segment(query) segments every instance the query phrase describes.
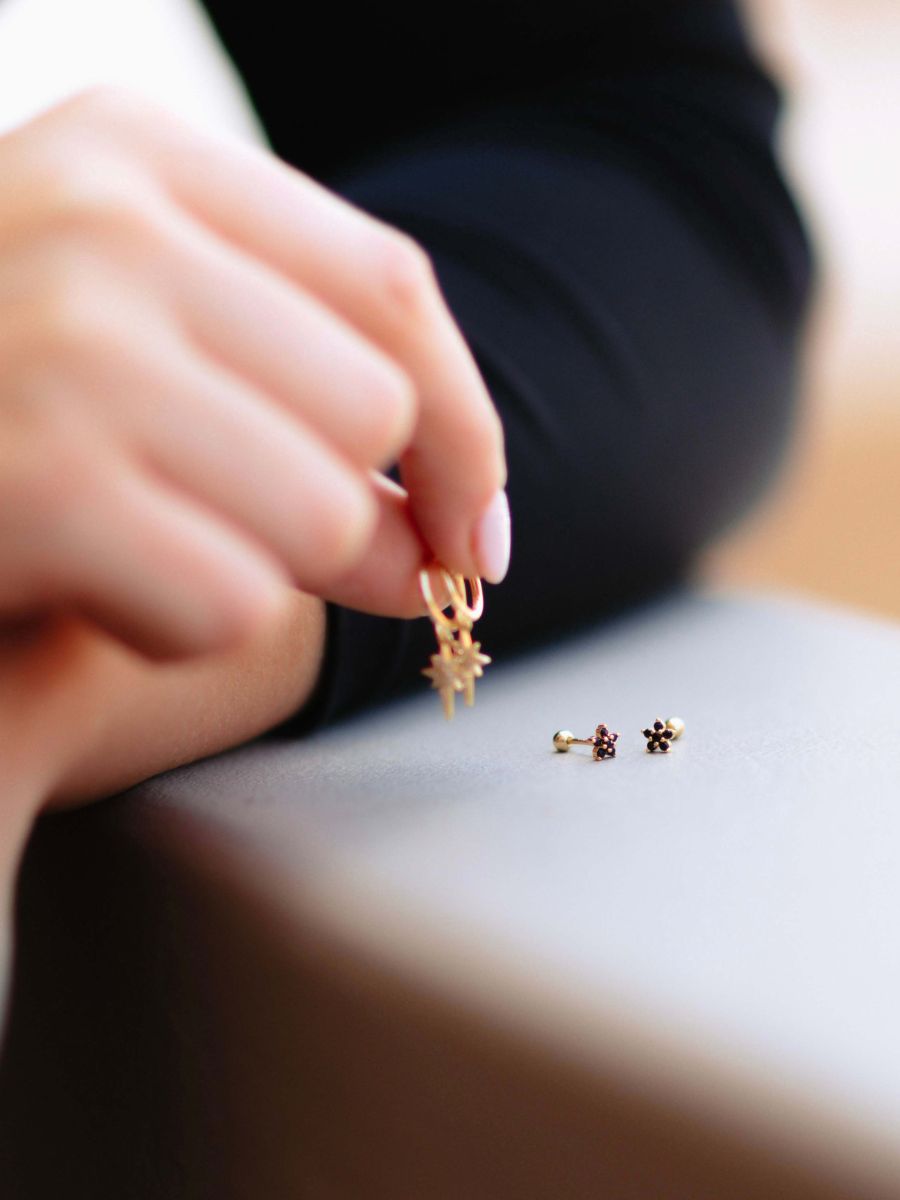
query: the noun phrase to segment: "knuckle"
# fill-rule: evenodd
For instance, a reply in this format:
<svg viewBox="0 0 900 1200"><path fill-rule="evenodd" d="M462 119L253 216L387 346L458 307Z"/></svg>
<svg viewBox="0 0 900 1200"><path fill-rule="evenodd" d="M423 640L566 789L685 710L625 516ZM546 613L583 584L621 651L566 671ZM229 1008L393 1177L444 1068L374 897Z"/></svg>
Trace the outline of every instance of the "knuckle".
<svg viewBox="0 0 900 1200"><path fill-rule="evenodd" d="M457 432L461 445L468 446L477 457L486 461L502 461L504 452L504 435L501 421L493 406L486 403L474 406L463 416L458 417Z"/></svg>
<svg viewBox="0 0 900 1200"><path fill-rule="evenodd" d="M325 581L338 577L354 565L364 551L377 519L377 510L374 498L362 485L354 483L341 489L340 500L333 500L320 514L317 522L319 571L315 572L319 578Z"/></svg>
<svg viewBox="0 0 900 1200"><path fill-rule="evenodd" d="M91 129L117 126L124 120L142 116L150 105L138 92L124 86L112 84L96 84L82 89L66 100L60 107L60 115L77 126L86 125Z"/></svg>
<svg viewBox="0 0 900 1200"><path fill-rule="evenodd" d="M39 320L40 332L39 340L43 345L48 365L61 365L67 369L89 362L104 360L115 352L116 340L107 309L97 296L92 280L83 269L70 268L56 279L43 298Z"/></svg>
<svg viewBox="0 0 900 1200"><path fill-rule="evenodd" d="M76 165L61 164L50 187L45 221L48 230L81 242L91 243L111 236L130 239L137 245L145 245L158 235L158 219L152 200L151 188L137 186L135 181L118 172L82 168Z"/></svg>
<svg viewBox="0 0 900 1200"><path fill-rule="evenodd" d="M368 460L380 461L394 454L404 446L411 436L415 418L415 389L411 378L403 371L395 366L385 364L373 375L366 390L367 409L364 424L364 452Z"/></svg>
<svg viewBox="0 0 900 1200"><path fill-rule="evenodd" d="M418 316L429 308L440 295L435 271L430 255L413 237L399 231L395 231L385 237L379 250L380 270L380 291L389 308L402 317Z"/></svg>
<svg viewBox="0 0 900 1200"><path fill-rule="evenodd" d="M61 130L55 126L31 149L28 160L29 185L35 197L32 223L49 233L74 234L81 238L114 230L134 231L146 234L157 227L161 210L161 189L138 157L129 154L130 142L121 147L103 144L92 127L72 130L65 121ZM80 110L81 97L68 103Z"/></svg>
<svg viewBox="0 0 900 1200"><path fill-rule="evenodd" d="M52 407L64 400L74 409L81 407L85 382L92 390L111 368L128 360L132 335L128 321L123 318L123 305L130 302L127 294L109 286L82 263L75 262L70 265L55 264L50 274L37 280L33 294L25 298L9 328L0 335L0 369L3 379L5 416Z"/></svg>

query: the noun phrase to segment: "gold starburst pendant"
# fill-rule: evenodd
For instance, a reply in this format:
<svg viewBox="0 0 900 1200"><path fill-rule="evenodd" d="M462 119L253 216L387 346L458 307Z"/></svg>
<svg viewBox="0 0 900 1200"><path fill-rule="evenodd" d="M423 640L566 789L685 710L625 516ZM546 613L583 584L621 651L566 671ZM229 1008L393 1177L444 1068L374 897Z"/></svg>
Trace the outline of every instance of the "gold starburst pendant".
<svg viewBox="0 0 900 1200"><path fill-rule="evenodd" d="M440 650L430 657L431 666L422 670L423 675L431 679L431 686L440 694L445 716L449 721L454 716L455 694L464 690L465 682L460 670L458 658L454 650L455 643L438 634Z"/></svg>
<svg viewBox="0 0 900 1200"><path fill-rule="evenodd" d="M473 640L469 629L461 628L458 634L455 649L455 656L457 669L463 681L462 688L466 705L470 706L474 705L475 695L475 680L484 676L484 666L491 664L491 657L481 652L481 643Z"/></svg>
<svg viewBox="0 0 900 1200"><path fill-rule="evenodd" d="M452 609L452 616L439 607L434 600L427 568L420 571L420 588L431 618L438 644L438 652L431 655L429 667L423 669L422 674L431 680L432 687L440 694L446 719L453 719L456 694L463 692L466 705L473 706L475 697L475 681L483 676L485 667L492 659L481 651L481 643L472 639L472 627L483 611L483 594L480 579L468 580L472 597L471 603L467 602L466 581L461 575L452 575L443 568L438 567L449 597L448 608Z"/></svg>

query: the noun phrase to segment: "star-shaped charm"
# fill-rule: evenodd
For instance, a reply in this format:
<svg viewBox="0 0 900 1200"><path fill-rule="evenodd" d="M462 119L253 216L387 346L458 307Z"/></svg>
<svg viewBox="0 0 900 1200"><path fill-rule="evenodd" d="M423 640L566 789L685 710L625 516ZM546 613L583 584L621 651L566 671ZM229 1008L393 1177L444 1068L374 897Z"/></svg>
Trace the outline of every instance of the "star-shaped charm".
<svg viewBox="0 0 900 1200"><path fill-rule="evenodd" d="M483 676L485 666L491 663L491 658L481 652L481 642L473 641L466 631L462 631L455 650L455 659L465 694L465 703L470 706L474 704L475 680Z"/></svg>
<svg viewBox="0 0 900 1200"><path fill-rule="evenodd" d="M447 719L452 719L454 712L454 703L455 693L463 691L465 684L459 670L457 657L447 643L443 642L439 652L431 655L430 659L431 667L422 669L422 674L431 679L432 688L439 692Z"/></svg>

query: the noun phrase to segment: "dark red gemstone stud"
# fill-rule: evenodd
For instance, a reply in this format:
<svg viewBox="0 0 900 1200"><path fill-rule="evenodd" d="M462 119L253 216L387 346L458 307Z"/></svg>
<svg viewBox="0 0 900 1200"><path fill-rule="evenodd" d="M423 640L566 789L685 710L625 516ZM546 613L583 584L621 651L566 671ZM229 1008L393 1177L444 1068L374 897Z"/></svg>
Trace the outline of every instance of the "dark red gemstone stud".
<svg viewBox="0 0 900 1200"><path fill-rule="evenodd" d="M616 743L619 737L619 733L610 731L605 724L601 723L596 727L595 734L587 738L577 738L571 731L563 730L553 735L553 747L559 752L567 752L572 744L580 744L592 746L592 758L597 761L615 757L616 751Z"/></svg>
<svg viewBox="0 0 900 1200"><path fill-rule="evenodd" d="M659 719L655 720L652 726L643 730L642 734L647 740L646 748L648 753L660 752L667 753L670 749L670 743L683 735L685 727L684 721L676 717L672 717L663 722Z"/></svg>

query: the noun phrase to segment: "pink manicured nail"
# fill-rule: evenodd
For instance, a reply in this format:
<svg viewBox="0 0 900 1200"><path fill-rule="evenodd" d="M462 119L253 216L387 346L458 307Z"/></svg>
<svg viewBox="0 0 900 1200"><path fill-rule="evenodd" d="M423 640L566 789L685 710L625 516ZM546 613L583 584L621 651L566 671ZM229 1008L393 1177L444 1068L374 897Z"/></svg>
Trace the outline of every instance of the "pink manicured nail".
<svg viewBox="0 0 900 1200"><path fill-rule="evenodd" d="M509 504L505 491L501 490L497 492L490 504L476 525L473 542L474 546L474 553L482 577L490 583L500 583L508 571L511 547L511 524Z"/></svg>

